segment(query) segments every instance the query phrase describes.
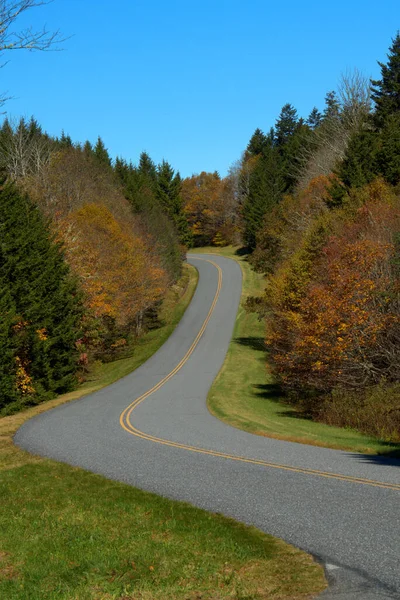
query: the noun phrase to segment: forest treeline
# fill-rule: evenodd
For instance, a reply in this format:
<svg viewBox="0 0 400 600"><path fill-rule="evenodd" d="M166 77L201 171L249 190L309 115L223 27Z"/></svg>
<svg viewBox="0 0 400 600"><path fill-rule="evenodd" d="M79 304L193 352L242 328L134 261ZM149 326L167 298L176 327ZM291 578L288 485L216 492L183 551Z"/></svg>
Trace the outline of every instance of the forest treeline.
<svg viewBox="0 0 400 600"><path fill-rule="evenodd" d="M159 309L166 292L180 277L186 248L191 242L191 233L183 209L181 178L166 161L156 166L146 153L142 153L137 166L118 158L113 163L101 138L94 144L74 144L67 134L55 139L48 136L33 118L27 122L23 119L13 124L5 118L0 131L0 314L0 409L13 410L73 389L95 361L108 361L132 353L137 339L144 331L157 326Z"/></svg>
<svg viewBox="0 0 400 600"><path fill-rule="evenodd" d="M260 128L255 131L242 157L224 180L215 174L203 173L184 182L183 195L195 243L225 244L242 242L249 252L248 259L255 269L266 275L265 297L249 299L248 310L257 310L266 324L266 341L274 371L291 401L313 418L341 426L351 426L389 441L400 442L400 40L397 34L390 47L386 63L380 63L381 78L371 82L356 71L344 75L337 90L327 93L323 110L313 108L307 119L299 118L294 105L285 104L274 125L265 134Z"/></svg>

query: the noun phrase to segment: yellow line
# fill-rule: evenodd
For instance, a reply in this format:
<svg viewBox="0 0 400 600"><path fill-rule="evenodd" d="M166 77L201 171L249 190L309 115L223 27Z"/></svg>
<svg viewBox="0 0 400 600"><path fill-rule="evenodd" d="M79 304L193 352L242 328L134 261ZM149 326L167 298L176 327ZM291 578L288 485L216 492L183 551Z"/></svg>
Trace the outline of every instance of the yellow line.
<svg viewBox="0 0 400 600"><path fill-rule="evenodd" d="M186 364L200 340L209 322L219 297L222 285L222 271L218 264L210 260L192 256L192 258L210 263L218 270L218 283L215 295L209 311L195 339L186 354L173 370L151 389L133 401L120 415L120 424L123 429L136 437L164 445L202 454L226 459L251 464L303 474L311 475L343 481L400 491L400 484L393 484L372 480L339 474L304 468L299 468L233 455L175 442L147 434L137 429L131 422L131 416L133 412L144 400L157 391L168 381Z"/></svg>

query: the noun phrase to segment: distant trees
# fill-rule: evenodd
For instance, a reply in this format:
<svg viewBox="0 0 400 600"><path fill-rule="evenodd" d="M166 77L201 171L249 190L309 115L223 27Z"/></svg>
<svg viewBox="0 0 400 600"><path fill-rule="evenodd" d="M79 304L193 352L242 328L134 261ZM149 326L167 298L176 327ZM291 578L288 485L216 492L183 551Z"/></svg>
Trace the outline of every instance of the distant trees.
<svg viewBox="0 0 400 600"><path fill-rule="evenodd" d="M223 181L217 172L211 173L203 172L183 180L182 185L182 196L184 204L184 210L189 224L194 246L215 245L226 245L232 242L237 233L237 227L236 192L233 173Z"/></svg>
<svg viewBox="0 0 400 600"><path fill-rule="evenodd" d="M181 272L183 248L179 243L179 235L183 243L185 233L178 200L174 207L168 204L172 196L163 195L166 205L160 203L160 189L158 189L158 174L156 166L148 154L143 152L140 157L138 166L134 166L119 159L115 166L115 174L123 186L123 193L130 203L134 211L140 218L143 228L151 238L160 255L163 268L167 271L170 282L174 282L179 277Z"/></svg>

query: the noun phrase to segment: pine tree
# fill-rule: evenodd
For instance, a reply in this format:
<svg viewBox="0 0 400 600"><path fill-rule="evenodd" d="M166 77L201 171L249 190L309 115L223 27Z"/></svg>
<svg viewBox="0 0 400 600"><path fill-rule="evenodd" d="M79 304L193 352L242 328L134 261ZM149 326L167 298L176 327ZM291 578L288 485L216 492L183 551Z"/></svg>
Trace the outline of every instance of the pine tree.
<svg viewBox="0 0 400 600"><path fill-rule="evenodd" d="M88 140L84 143L83 148L83 150L82 150L86 158L87 158L93 157L94 152L92 144Z"/></svg>
<svg viewBox="0 0 400 600"><path fill-rule="evenodd" d="M288 103L283 106L280 115L276 122L275 131L275 142L278 149L282 149L285 144L287 143L290 138L295 132L298 125L298 118L296 109L292 105Z"/></svg>
<svg viewBox="0 0 400 600"><path fill-rule="evenodd" d="M325 99L325 108L323 114L323 121L335 120L339 119L340 115L340 103L338 99L335 91L331 91L326 94Z"/></svg>
<svg viewBox="0 0 400 600"><path fill-rule="evenodd" d="M158 248L162 261L162 265L169 274L171 281L175 281L180 276L182 265L182 259L175 227L171 220L165 213L156 195L157 185L157 170L155 164L147 153L143 152L140 156L138 167L128 165L128 173L124 187L127 199L131 202L133 210L140 215L144 226Z"/></svg>
<svg viewBox="0 0 400 600"><path fill-rule="evenodd" d="M124 159L123 159L118 156L117 155L114 166L114 170L115 174L120 182L125 185L127 183L129 175L129 167Z"/></svg>
<svg viewBox="0 0 400 600"><path fill-rule="evenodd" d="M378 138L374 145L378 146L376 152L376 171L387 181L393 185L400 184L400 112L397 113L389 114L385 117L384 125L376 138Z"/></svg>
<svg viewBox="0 0 400 600"><path fill-rule="evenodd" d="M257 233L261 227L265 216L275 205L280 200L284 186L281 173L280 157L276 149L270 144L259 157L257 162L250 176L249 187L248 193L242 208L242 216L244 224L243 241L249 249L253 250L256 245L256 239Z"/></svg>
<svg viewBox="0 0 400 600"><path fill-rule="evenodd" d="M61 135L61 136L59 140L58 139L58 144L61 149L70 148L74 145L73 144L71 137L67 134L66 135L63 129Z"/></svg>
<svg viewBox="0 0 400 600"><path fill-rule="evenodd" d="M32 380L32 385L38 396L48 393L61 393L72 389L75 383L76 357L75 342L79 335L79 324L82 312L80 298L75 284L70 275L59 245L52 241L50 233L39 211L28 198L19 194L12 184L3 184L0 189L0 217L1 233L0 258L0 280L8 291L10 298L9 304L17 317L15 331L15 360L19 362Z"/></svg>
<svg viewBox="0 0 400 600"><path fill-rule="evenodd" d="M336 172L338 179L333 182L329 190L330 199L327 203L331 208L342 205L344 199L351 188L361 187L370 182L378 175L378 139L376 133L370 130L365 130L356 133L351 138L346 151L345 157L339 166Z"/></svg>
<svg viewBox="0 0 400 600"><path fill-rule="evenodd" d="M306 122L309 127L313 130L314 130L322 123L323 117L319 110L315 107L314 107L310 113L308 117Z"/></svg>
<svg viewBox="0 0 400 600"><path fill-rule="evenodd" d="M94 157L103 165L107 167L110 167L112 162L107 149L104 144L103 140L99 135L96 144L94 148Z"/></svg>
<svg viewBox="0 0 400 600"><path fill-rule="evenodd" d="M392 43L387 56L388 60L386 64L378 62L381 69L381 80L371 80L372 88L372 99L375 103L375 121L378 126L382 126L384 122L390 115L400 112L400 33L398 33Z"/></svg>
<svg viewBox="0 0 400 600"><path fill-rule="evenodd" d="M0 410L10 403L18 400L18 393L16 384L17 374L16 352L13 328L17 323L16 309L6 282L0 278L1 293L0 296L0 394ZM2 228L0 223L0 236L2 232Z"/></svg>
<svg viewBox="0 0 400 600"><path fill-rule="evenodd" d="M310 127L300 119L293 133L288 139L284 146L280 150L280 168L283 185L282 193L292 193L296 185L298 178L301 174L304 163L302 159L311 148L314 134Z"/></svg>
<svg viewBox="0 0 400 600"><path fill-rule="evenodd" d="M192 242L192 238L187 219L183 210L183 203L181 193L182 182L179 173L175 173L173 169L168 162L163 161L157 170L156 196L164 210L174 224L178 233L179 239L182 245L191 246Z"/></svg>
<svg viewBox="0 0 400 600"><path fill-rule="evenodd" d="M269 143L268 138L261 130L262 129L257 128L252 136L246 149L246 153L252 156L260 155L268 144Z"/></svg>

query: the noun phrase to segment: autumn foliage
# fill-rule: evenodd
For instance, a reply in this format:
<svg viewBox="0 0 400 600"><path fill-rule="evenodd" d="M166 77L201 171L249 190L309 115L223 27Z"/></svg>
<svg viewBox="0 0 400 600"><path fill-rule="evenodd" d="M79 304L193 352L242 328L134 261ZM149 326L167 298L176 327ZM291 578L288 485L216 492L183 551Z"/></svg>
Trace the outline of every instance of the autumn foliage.
<svg viewBox="0 0 400 600"><path fill-rule="evenodd" d="M69 215L57 224L66 246L66 256L69 263L80 278L87 300L87 306L96 318L109 317L115 320L118 325L126 325L133 322L149 308L162 298L165 293L167 285L166 272L161 268L159 259L152 249L148 240L114 217L106 206L95 204L88 204Z"/></svg>
<svg viewBox="0 0 400 600"><path fill-rule="evenodd" d="M183 181L182 190L182 195L184 202L184 209L191 229L194 246L200 246L212 245L221 246L231 243L237 236L235 197L230 178L221 179L217 173L209 173L203 172L199 175L195 175Z"/></svg>
<svg viewBox="0 0 400 600"><path fill-rule="evenodd" d="M326 227L326 241L308 265L303 253L303 272L299 268L301 252L291 257L289 263L275 279L276 290L270 296L273 316L270 320L268 340L271 347L277 371L286 385L294 389L311 389L327 392L336 387L361 388L383 381L397 381L400 365L400 321L399 302L400 282L396 258L398 251L396 237L400 229L400 202L392 200L387 186L378 181L362 191L370 197L367 202L349 214L343 214L331 220L330 227Z"/></svg>
<svg viewBox="0 0 400 600"><path fill-rule="evenodd" d="M35 402L72 388L85 377L94 359L109 360L132 352L137 338L150 326L157 326L157 313L168 287L179 277L184 249L179 246L178 236L186 232L179 201L167 186L171 178L179 193L180 179L166 162L158 171L148 158L154 177L149 186L142 169L119 160L118 165L124 176L115 168L100 137L93 148L88 141L84 146L74 145L67 135L55 140L44 133L34 119L28 123L23 120L14 126L6 120L0 130L0 163L14 186L0 186L0 231L2 238L0 249L0 281L3 291L0 303L0 408ZM165 201L161 204L157 196L159 172L163 175ZM128 187L124 172L139 179L143 185ZM169 214L169 197L176 202L175 211Z"/></svg>

